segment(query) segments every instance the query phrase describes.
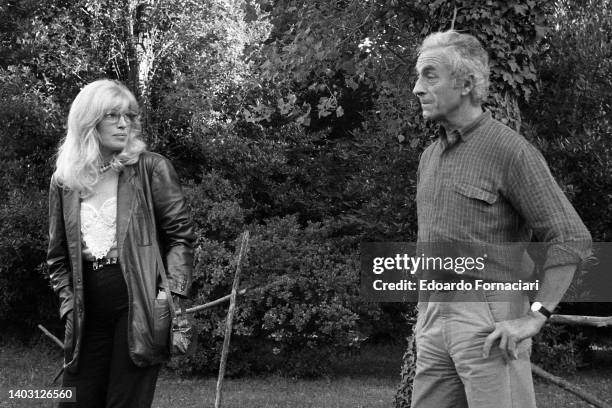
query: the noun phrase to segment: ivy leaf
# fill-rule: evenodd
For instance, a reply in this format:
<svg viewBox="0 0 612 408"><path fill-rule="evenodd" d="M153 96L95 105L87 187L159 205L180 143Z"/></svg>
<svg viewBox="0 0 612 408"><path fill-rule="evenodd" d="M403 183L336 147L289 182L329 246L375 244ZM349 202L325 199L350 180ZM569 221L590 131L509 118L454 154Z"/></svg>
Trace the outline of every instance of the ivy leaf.
<svg viewBox="0 0 612 408"><path fill-rule="evenodd" d="M548 27L543 26L535 25L536 37L538 39L542 39L548 33L549 29Z"/></svg>
<svg viewBox="0 0 612 408"><path fill-rule="evenodd" d="M319 118L323 118L329 116L333 111L336 106L337 103L335 98L321 97L317 106Z"/></svg>
<svg viewBox="0 0 612 408"><path fill-rule="evenodd" d="M531 91L529 87L523 87L524 95L525 99L528 100L530 99Z"/></svg>
<svg viewBox="0 0 612 408"><path fill-rule="evenodd" d="M256 122L253 117L253 116L249 110L245 108L243 110L243 114L245 118L246 121L250 123L254 123Z"/></svg>
<svg viewBox="0 0 612 408"><path fill-rule="evenodd" d="M528 8L528 6L523 4L516 4L513 6L515 13L516 13L520 15L525 15L525 12Z"/></svg>
<svg viewBox="0 0 612 408"><path fill-rule="evenodd" d="M347 60L342 63L340 68L349 74L354 74L356 70L355 69L355 65L353 60Z"/></svg>
<svg viewBox="0 0 612 408"><path fill-rule="evenodd" d="M347 77L345 80L346 85L350 87L354 91L358 89L359 85L356 81L354 81L352 77Z"/></svg>
<svg viewBox="0 0 612 408"><path fill-rule="evenodd" d="M288 114L292 109L293 107L291 103L289 102L285 103L284 98L279 98L277 102L277 104L281 114L284 115Z"/></svg>
<svg viewBox="0 0 612 408"><path fill-rule="evenodd" d="M343 116L344 115L344 111L342 107L340 106L338 106L336 110L336 115L338 118Z"/></svg>
<svg viewBox="0 0 612 408"><path fill-rule="evenodd" d="M302 125L306 127L310 126L310 121L311 123L310 116L310 112L308 112L300 116L296 119L296 123Z"/></svg>
<svg viewBox="0 0 612 408"><path fill-rule="evenodd" d="M514 78L517 83L523 84L523 76L519 73L517 73L513 75Z"/></svg>

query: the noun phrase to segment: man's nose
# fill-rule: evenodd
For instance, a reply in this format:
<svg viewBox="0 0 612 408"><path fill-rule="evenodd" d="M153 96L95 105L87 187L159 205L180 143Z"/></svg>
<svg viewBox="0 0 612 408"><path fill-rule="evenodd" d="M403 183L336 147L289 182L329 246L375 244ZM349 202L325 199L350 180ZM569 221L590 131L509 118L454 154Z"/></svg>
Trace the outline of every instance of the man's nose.
<svg viewBox="0 0 612 408"><path fill-rule="evenodd" d="M420 97L424 95L425 93L425 91L421 84L421 80L419 79L417 79L417 80L414 87L412 92L415 96Z"/></svg>

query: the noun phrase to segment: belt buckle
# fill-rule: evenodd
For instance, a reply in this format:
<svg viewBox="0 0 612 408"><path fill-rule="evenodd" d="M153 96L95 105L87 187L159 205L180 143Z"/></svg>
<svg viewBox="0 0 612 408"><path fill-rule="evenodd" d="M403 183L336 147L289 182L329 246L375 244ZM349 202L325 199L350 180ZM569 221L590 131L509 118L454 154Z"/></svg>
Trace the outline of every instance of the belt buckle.
<svg viewBox="0 0 612 408"><path fill-rule="evenodd" d="M100 258L93 261L92 267L94 271L96 271L103 268L107 265L109 264L108 259L106 258Z"/></svg>
<svg viewBox="0 0 612 408"><path fill-rule="evenodd" d="M108 265L117 264L118 262L118 258L109 258L103 257L105 258L96 259L96 260L92 262L92 266L93 270L98 270L103 268Z"/></svg>

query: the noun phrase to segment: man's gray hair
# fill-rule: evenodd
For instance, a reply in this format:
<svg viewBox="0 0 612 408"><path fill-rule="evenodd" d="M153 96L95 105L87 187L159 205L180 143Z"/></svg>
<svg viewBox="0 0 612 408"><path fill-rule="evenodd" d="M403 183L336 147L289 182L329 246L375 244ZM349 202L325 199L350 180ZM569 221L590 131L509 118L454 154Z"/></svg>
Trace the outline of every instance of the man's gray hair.
<svg viewBox="0 0 612 408"><path fill-rule="evenodd" d="M462 33L452 30L433 33L425 38L419 50L419 55L425 51L438 48L444 49L449 62L452 74L456 78L463 78L467 76L472 75L474 79L474 87L471 94L473 101L480 102L484 100L488 94L490 72L488 55L478 39L471 35Z"/></svg>

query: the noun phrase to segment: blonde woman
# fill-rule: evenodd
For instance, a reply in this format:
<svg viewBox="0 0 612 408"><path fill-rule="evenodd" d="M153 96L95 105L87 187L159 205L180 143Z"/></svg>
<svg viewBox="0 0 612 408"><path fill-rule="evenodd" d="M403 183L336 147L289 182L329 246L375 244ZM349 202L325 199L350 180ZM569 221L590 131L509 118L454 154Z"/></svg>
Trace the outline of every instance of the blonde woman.
<svg viewBox="0 0 612 408"><path fill-rule="evenodd" d="M67 134L60 147L49 193L49 245L47 259L52 286L60 299L60 316L65 324L63 387L76 387L76 403L65 403L60 406L99 407L151 407L160 364L168 359L171 345L168 307L158 294L166 281L173 297L181 298L187 295L191 283L194 235L190 219L175 171L169 161L160 155L148 152L140 138L139 107L133 94L120 82L108 80L99 80L85 86L73 101L68 117ZM161 280L165 272L168 280Z"/></svg>

